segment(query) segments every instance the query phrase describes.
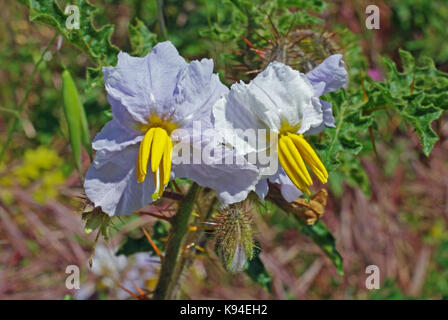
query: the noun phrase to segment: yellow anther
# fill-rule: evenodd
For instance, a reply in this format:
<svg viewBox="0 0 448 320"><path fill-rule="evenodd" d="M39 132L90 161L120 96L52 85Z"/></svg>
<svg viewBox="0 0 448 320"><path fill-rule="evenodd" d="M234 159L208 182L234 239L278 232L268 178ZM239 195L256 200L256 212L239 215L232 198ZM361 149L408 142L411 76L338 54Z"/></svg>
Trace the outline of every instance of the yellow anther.
<svg viewBox="0 0 448 320"><path fill-rule="evenodd" d="M322 183L326 183L328 179L328 172L316 153L309 144L304 138L303 135L288 134L296 146L306 163Z"/></svg>
<svg viewBox="0 0 448 320"><path fill-rule="evenodd" d="M169 139L166 130L156 127L158 128L153 128L154 130L154 135L153 142L151 148L151 170L152 172L156 172L159 167L165 148L166 140Z"/></svg>
<svg viewBox="0 0 448 320"><path fill-rule="evenodd" d="M154 132L155 128L150 128L146 133L141 143L140 144L139 152L137 158L137 168L136 172L137 176L137 181L140 183L144 181L146 176L148 163L150 155L151 146L154 134Z"/></svg>
<svg viewBox="0 0 448 320"><path fill-rule="evenodd" d="M289 150L291 158L287 159L292 163L296 163L296 167L298 167L298 172L307 185L311 185L314 183L313 182L306 167L301 155L299 151L289 136L287 136L282 139L284 140L286 145Z"/></svg>
<svg viewBox="0 0 448 320"><path fill-rule="evenodd" d="M279 147L278 152L280 164L281 164L285 172L297 188L306 193L310 194L308 187L308 185L305 180L304 177L295 161L291 161L293 160L289 150L282 136L279 140Z"/></svg>
<svg viewBox="0 0 448 320"><path fill-rule="evenodd" d="M310 194L308 187L312 185L313 182L305 165L306 164L313 172L322 183L326 183L328 179L328 172L316 153L302 135L286 132L288 133L281 134L278 143L278 150L279 160L285 172L297 188L306 193Z"/></svg>
<svg viewBox="0 0 448 320"><path fill-rule="evenodd" d="M170 179L172 155L172 151L173 147L172 142L170 138L169 137L166 141L165 148L162 161L163 167L163 174L164 172L163 179L163 183L164 185L168 184L168 183Z"/></svg>
<svg viewBox="0 0 448 320"><path fill-rule="evenodd" d="M169 182L171 170L172 142L166 130L160 127L153 127L148 129L140 145L139 152L137 158L137 171L136 169L137 181L140 183L144 181L147 173L147 168L149 164L149 158L151 162L150 166L153 173L155 188L155 193L151 196L155 199L159 198L163 193L165 185Z"/></svg>

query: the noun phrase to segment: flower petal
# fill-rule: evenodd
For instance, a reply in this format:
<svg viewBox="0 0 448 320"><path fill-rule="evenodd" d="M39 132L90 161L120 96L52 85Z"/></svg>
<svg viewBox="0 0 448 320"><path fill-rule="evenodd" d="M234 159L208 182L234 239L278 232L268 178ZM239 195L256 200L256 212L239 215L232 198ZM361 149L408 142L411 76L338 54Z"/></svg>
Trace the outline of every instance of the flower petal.
<svg viewBox="0 0 448 320"><path fill-rule="evenodd" d="M259 171L255 166L250 164L242 158L236 156L234 152L229 149L225 148L220 155L205 156L203 153L201 164L193 164L192 160L189 164L179 164L174 167L175 177L181 177L188 178L194 181L200 185L209 187L215 190L221 203L225 205L243 201L247 196L249 192L255 190L255 186L259 175ZM233 164L226 164L225 159L233 156Z"/></svg>
<svg viewBox="0 0 448 320"><path fill-rule="evenodd" d="M262 179L257 183L255 191L258 196L261 200L264 200L269 190L269 186L267 182L267 179Z"/></svg>
<svg viewBox="0 0 448 320"><path fill-rule="evenodd" d="M296 200L303 194L297 187L293 185L291 181L287 182L289 183L285 183L281 184L281 193L284 199L289 202L292 202Z"/></svg>
<svg viewBox="0 0 448 320"><path fill-rule="evenodd" d="M109 152L104 150L96 155L109 161L99 161L99 166L92 165L87 172L84 184L86 194L89 198L96 206L100 206L104 212L111 216L120 215L128 215L152 202L151 196L154 192L155 188L152 179L147 179L142 183L138 183L136 177L136 159L138 152L138 145L133 145L116 152Z"/></svg>
<svg viewBox="0 0 448 320"><path fill-rule="evenodd" d="M321 106L322 104L323 118L323 122L320 126L313 128L312 128L305 133L308 134L317 134L321 132L325 127L325 126L330 127L335 127L335 121L332 110L332 105L331 103L326 101L320 100Z"/></svg>
<svg viewBox="0 0 448 320"><path fill-rule="evenodd" d="M314 90L304 75L288 66L279 62L271 62L265 70L256 77L249 85L252 90L252 94L270 111L260 114L257 107L252 105L252 111L259 116L260 119L268 124L271 129L280 129L281 121L286 120L292 126L299 125L304 126L303 117L309 113L313 113L315 109L311 100L314 95ZM267 121L261 116L268 115L272 120ZM276 113L277 117L271 115Z"/></svg>
<svg viewBox="0 0 448 320"><path fill-rule="evenodd" d="M174 121L181 123L183 128L191 127L193 121L201 121L202 128L212 128L211 118L212 108L216 101L227 93L229 89L221 83L218 75L213 73L213 60L209 59L203 59L200 61L193 61L179 73L178 80L174 93L174 97L176 108L173 112Z"/></svg>
<svg viewBox="0 0 448 320"><path fill-rule="evenodd" d="M283 168L279 168L279 169L276 175L270 178L269 180L275 183L277 183L281 185L281 193L283 197L286 201L291 202L297 200L303 193L297 188L286 174Z"/></svg>
<svg viewBox="0 0 448 320"><path fill-rule="evenodd" d="M301 134L306 132L314 128L316 128L322 125L323 121L323 112L321 102L317 97L313 97L311 100L311 106L306 109L306 112L303 113L301 126L300 127L297 133Z"/></svg>
<svg viewBox="0 0 448 320"><path fill-rule="evenodd" d="M92 148L96 150L119 151L131 145L139 143L142 139L143 135L137 131L124 126L120 122L114 119L109 121L96 136L92 144Z"/></svg>
<svg viewBox="0 0 448 320"><path fill-rule="evenodd" d="M281 193L283 197L286 201L291 202L297 200L303 193L297 188L286 174L283 168L280 167L276 174L269 177L269 181L273 183L276 183L281 185Z"/></svg>
<svg viewBox="0 0 448 320"><path fill-rule="evenodd" d="M317 95L319 96L339 89L346 84L348 80L348 76L342 56L341 54L335 54L325 59L322 63L312 70L306 74L306 76L313 86ZM322 91L322 82L326 86Z"/></svg>
<svg viewBox="0 0 448 320"><path fill-rule="evenodd" d="M228 96L217 101L213 108L213 121L215 125L215 129L223 136L224 140L238 150L238 155L244 155L250 153L257 152L257 143L252 139L245 140L244 134L251 132L256 133L256 129L262 129L269 130L262 122L258 121L257 117L247 108L248 104L244 103L242 104L234 99L236 94L231 92Z"/></svg>
<svg viewBox="0 0 448 320"><path fill-rule="evenodd" d="M120 52L118 56L118 62L116 67L104 67L103 70L105 85L115 118L126 121L123 125L130 126L132 121L131 120L146 124L151 112L161 113L161 111L172 103L172 97L179 72L188 65L183 58L179 55L175 47L169 42L163 42L156 45L150 53L145 57L141 58L137 57L133 57L126 53Z"/></svg>
<svg viewBox="0 0 448 320"><path fill-rule="evenodd" d="M271 62L267 68L248 84L240 83L232 85L229 94L215 104L213 112L216 128L224 135L225 139L235 146L239 150L243 150L247 153L259 151L256 143L244 142L245 138L242 134L244 130L269 129L279 133L283 121L287 121L290 126L300 125L299 133L305 132L311 128L318 127L323 121L322 109L319 101L316 97L312 86L303 74L279 62ZM235 129L240 129L239 136L236 140L232 135Z"/></svg>

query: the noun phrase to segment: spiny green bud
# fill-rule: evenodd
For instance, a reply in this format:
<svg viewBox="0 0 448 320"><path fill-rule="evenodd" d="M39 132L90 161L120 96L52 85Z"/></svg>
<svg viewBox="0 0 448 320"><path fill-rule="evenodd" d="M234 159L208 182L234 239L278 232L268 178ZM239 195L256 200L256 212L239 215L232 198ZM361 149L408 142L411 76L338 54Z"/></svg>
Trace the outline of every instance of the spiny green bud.
<svg viewBox="0 0 448 320"><path fill-rule="evenodd" d="M253 223L250 214L250 206L248 201L224 207L219 210L219 214L216 218L216 249L221 262L226 270L230 272L235 273L242 271L248 259L251 260L253 257L254 244L253 239L254 232Z"/></svg>
<svg viewBox="0 0 448 320"><path fill-rule="evenodd" d="M308 72L324 61L328 56L341 51L334 38L334 34L323 31L319 32L308 29L302 29L298 28L291 30L285 34L280 34L275 26L271 24L272 34L267 37L267 44L263 46L263 38L256 35L252 38L253 43L245 38L245 44L241 51L245 56L246 63L241 67L241 72L254 74L258 70L264 70L272 61L278 61L304 73Z"/></svg>

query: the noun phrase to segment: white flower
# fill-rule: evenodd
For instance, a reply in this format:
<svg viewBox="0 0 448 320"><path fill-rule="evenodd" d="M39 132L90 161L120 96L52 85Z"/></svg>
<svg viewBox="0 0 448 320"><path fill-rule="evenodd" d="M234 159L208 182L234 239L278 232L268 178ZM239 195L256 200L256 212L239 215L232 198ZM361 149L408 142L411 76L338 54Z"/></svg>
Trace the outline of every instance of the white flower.
<svg viewBox="0 0 448 320"><path fill-rule="evenodd" d="M222 157L210 156L200 163L173 163L172 158L174 143L191 144L193 148L203 147L212 139L204 136L203 131L195 131L194 124L198 123L204 131L214 131L211 114L213 104L228 91L213 71L213 61L208 59L187 63L169 41L157 44L148 55L142 58L132 57L125 53L119 53L117 66L103 68L106 89L114 118L104 126L93 142L93 147L97 152L94 160L87 173L84 186L86 194L95 205L111 216L131 214L161 196L167 183L176 177L188 178L202 185L215 189L222 203L230 203L244 200L250 190L254 190L258 172L256 167L247 163L228 165L222 163ZM146 176L149 172L153 175L153 179ZM199 145L193 145L195 141L200 141ZM231 152L227 149L224 156Z"/></svg>
<svg viewBox="0 0 448 320"><path fill-rule="evenodd" d="M263 199L268 190L267 178L273 182L287 185L292 183L295 187L303 192L310 193L309 188L313 182L306 166L310 168L320 181L324 183L328 180L328 173L315 152L304 138L303 134L312 129L320 127L323 122L323 116L322 105L311 84L305 75L279 62L271 62L267 68L248 84L241 82L232 86L229 94L215 104L213 113L217 130L222 131L227 141L235 146L238 151L246 154L264 152L266 147L252 141L246 141L244 135L240 133L248 129L266 129L277 138L278 142L270 146L270 152L277 153L281 167L273 174L261 176L257 186L257 194ZM297 192L293 200L282 185L282 193L288 201L293 201L298 197ZM234 133L238 135L235 140Z"/></svg>

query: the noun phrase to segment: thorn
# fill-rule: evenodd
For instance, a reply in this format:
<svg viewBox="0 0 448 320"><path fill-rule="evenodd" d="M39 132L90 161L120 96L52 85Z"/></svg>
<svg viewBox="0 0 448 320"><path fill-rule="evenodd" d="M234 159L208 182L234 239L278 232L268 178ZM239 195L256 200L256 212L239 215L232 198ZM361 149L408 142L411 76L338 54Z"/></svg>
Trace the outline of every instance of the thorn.
<svg viewBox="0 0 448 320"><path fill-rule="evenodd" d="M178 185L175 180L173 180L171 181L177 192L178 192L182 194L182 190L181 189Z"/></svg>
<svg viewBox="0 0 448 320"><path fill-rule="evenodd" d="M271 40L265 37L260 34L255 30L251 30L251 32L255 33L256 35L268 43L270 44L274 43Z"/></svg>
<svg viewBox="0 0 448 320"><path fill-rule="evenodd" d="M99 228L97 233L94 244L92 248L91 254L88 260L89 264L89 267L92 268L93 264L93 257L95 252L96 246L98 242L100 233L101 233L101 228Z"/></svg>
<svg viewBox="0 0 448 320"><path fill-rule="evenodd" d="M319 133L318 137L318 141L320 144L323 136L323 135L323 131Z"/></svg>
<svg viewBox="0 0 448 320"><path fill-rule="evenodd" d="M159 214L151 212L138 211L134 211L137 213L142 215L146 215L159 219L169 222L171 222L171 217L169 217Z"/></svg>
<svg viewBox="0 0 448 320"><path fill-rule="evenodd" d="M130 280L132 284L139 294L141 296L145 296L145 292L143 291L142 290L133 280Z"/></svg>
<svg viewBox="0 0 448 320"><path fill-rule="evenodd" d="M265 59L266 52L265 54L265 52L261 50L256 48L246 37L243 37L244 42L255 52L259 55L260 58Z"/></svg>
<svg viewBox="0 0 448 320"><path fill-rule="evenodd" d="M257 70L253 70L245 72L245 74L249 75L248 74L258 73L264 71L261 69L255 69Z"/></svg>
<svg viewBox="0 0 448 320"><path fill-rule="evenodd" d="M123 290L136 299L139 299L139 296L133 292L129 290L120 284L121 283L116 282L116 284L119 288Z"/></svg>
<svg viewBox="0 0 448 320"><path fill-rule="evenodd" d="M154 250L158 256L159 256L162 260L163 256L160 251L156 245L153 241L151 237L144 227L142 227L142 231L143 231L147 239Z"/></svg>
<svg viewBox="0 0 448 320"><path fill-rule="evenodd" d="M272 28L273 28L274 33L276 37L276 39L280 39L280 35L272 20L270 16L268 14L268 19L270 23Z"/></svg>

